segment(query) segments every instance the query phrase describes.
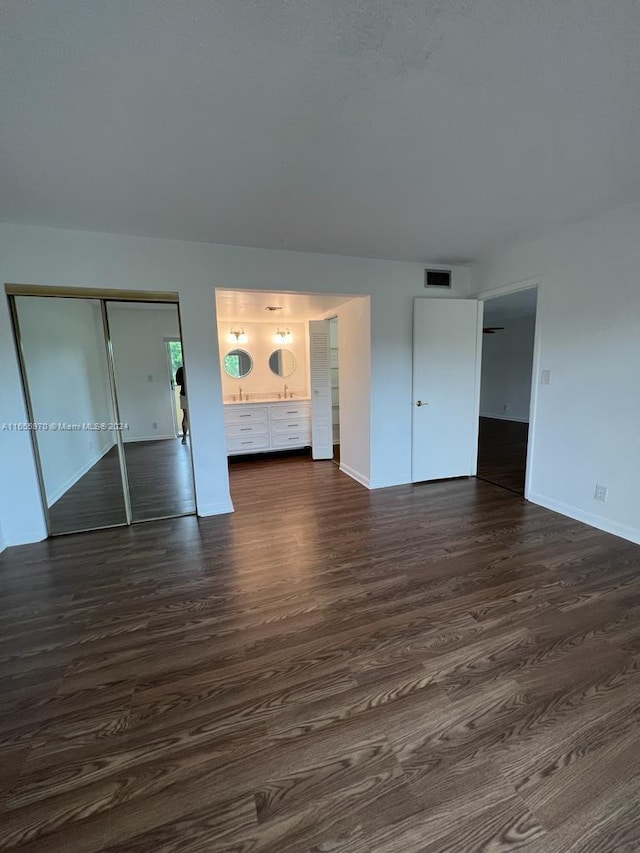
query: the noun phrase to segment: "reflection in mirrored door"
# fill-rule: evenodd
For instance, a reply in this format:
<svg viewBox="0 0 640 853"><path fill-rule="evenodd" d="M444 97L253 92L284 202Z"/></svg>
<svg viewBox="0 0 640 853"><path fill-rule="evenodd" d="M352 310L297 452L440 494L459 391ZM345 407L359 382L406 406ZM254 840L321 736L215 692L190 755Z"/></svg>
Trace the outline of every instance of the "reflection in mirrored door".
<svg viewBox="0 0 640 853"><path fill-rule="evenodd" d="M132 522L195 513L195 503L188 416L186 377L183 370L178 307L174 304L107 301L107 314L119 417L125 427L123 437ZM176 388L180 407L180 417L176 412Z"/></svg>
<svg viewBox="0 0 640 853"><path fill-rule="evenodd" d="M49 534L59 534L128 523L117 437L117 422L112 394L103 323L101 300L57 297L15 296L14 301L14 318L22 365L23 381L31 419L37 426L33 435Z"/></svg>

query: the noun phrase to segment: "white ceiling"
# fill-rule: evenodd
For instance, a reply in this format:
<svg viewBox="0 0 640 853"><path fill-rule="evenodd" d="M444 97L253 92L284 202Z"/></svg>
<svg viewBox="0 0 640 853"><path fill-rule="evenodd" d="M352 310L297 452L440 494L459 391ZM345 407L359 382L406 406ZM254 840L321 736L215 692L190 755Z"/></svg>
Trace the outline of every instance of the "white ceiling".
<svg viewBox="0 0 640 853"><path fill-rule="evenodd" d="M495 325L508 319L523 317L534 317L536 313L537 297L537 288L530 288L484 301L484 326Z"/></svg>
<svg viewBox="0 0 640 853"><path fill-rule="evenodd" d="M340 305L355 297L348 295L334 295L305 293L299 294L225 290L217 289L216 294L217 315L219 321L266 322L276 325L285 322L299 322L312 319L319 319L331 313ZM281 311L272 312L267 310L267 306L281 306Z"/></svg>
<svg viewBox="0 0 640 853"><path fill-rule="evenodd" d="M183 0L179 3L162 0L3 0L0 9L2 155L0 169L0 220L246 245L417 260L463 262L502 242L539 233L640 196L640 3L634 0Z"/></svg>

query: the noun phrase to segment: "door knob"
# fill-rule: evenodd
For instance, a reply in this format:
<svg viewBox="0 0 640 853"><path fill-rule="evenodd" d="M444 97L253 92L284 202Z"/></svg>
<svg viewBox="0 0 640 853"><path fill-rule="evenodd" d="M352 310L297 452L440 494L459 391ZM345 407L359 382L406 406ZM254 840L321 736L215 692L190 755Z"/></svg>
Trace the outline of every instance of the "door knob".
<svg viewBox="0 0 640 853"><path fill-rule="evenodd" d="M418 400L417 402L416 400L416 406L421 407L425 405L428 405L428 402L422 400Z"/></svg>

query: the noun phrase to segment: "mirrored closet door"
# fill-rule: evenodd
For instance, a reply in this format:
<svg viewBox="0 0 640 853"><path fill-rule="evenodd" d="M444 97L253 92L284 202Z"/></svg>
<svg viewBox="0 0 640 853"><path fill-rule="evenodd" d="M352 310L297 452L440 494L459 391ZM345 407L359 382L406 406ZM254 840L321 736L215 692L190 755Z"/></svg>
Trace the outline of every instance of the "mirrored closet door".
<svg viewBox="0 0 640 853"><path fill-rule="evenodd" d="M108 301L107 313L119 414L125 428L122 433L132 519L138 521L195 513L195 503L189 432L186 378L183 366L178 307L174 304Z"/></svg>
<svg viewBox="0 0 640 853"><path fill-rule="evenodd" d="M190 514L196 510L188 417L186 374L183 363L178 304L172 303L87 299L76 296L12 296L15 333L32 430L35 455L49 534L54 535Z"/></svg>
<svg viewBox="0 0 640 853"><path fill-rule="evenodd" d="M127 524L127 512L118 445L117 420L112 392L100 300L57 297L17 296L14 303L14 317L19 338L25 393L31 409L30 418L45 510L50 535Z"/></svg>

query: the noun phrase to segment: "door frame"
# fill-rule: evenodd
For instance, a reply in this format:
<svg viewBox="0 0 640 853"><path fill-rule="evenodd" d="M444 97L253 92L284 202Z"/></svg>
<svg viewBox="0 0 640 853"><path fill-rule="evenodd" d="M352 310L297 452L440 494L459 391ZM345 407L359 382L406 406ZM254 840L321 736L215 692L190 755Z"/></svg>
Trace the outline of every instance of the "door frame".
<svg viewBox="0 0 640 853"><path fill-rule="evenodd" d="M534 343L529 414L529 425L527 446L524 498L530 501L532 473L535 459L535 449L537 430L538 399L541 370L541 346L542 342L540 316L543 302L543 277L539 276L483 291L474 295L478 300L483 302L502 296L535 288L537 289L536 313L534 331ZM479 371L481 375L482 359L482 351L480 351L480 362Z"/></svg>

